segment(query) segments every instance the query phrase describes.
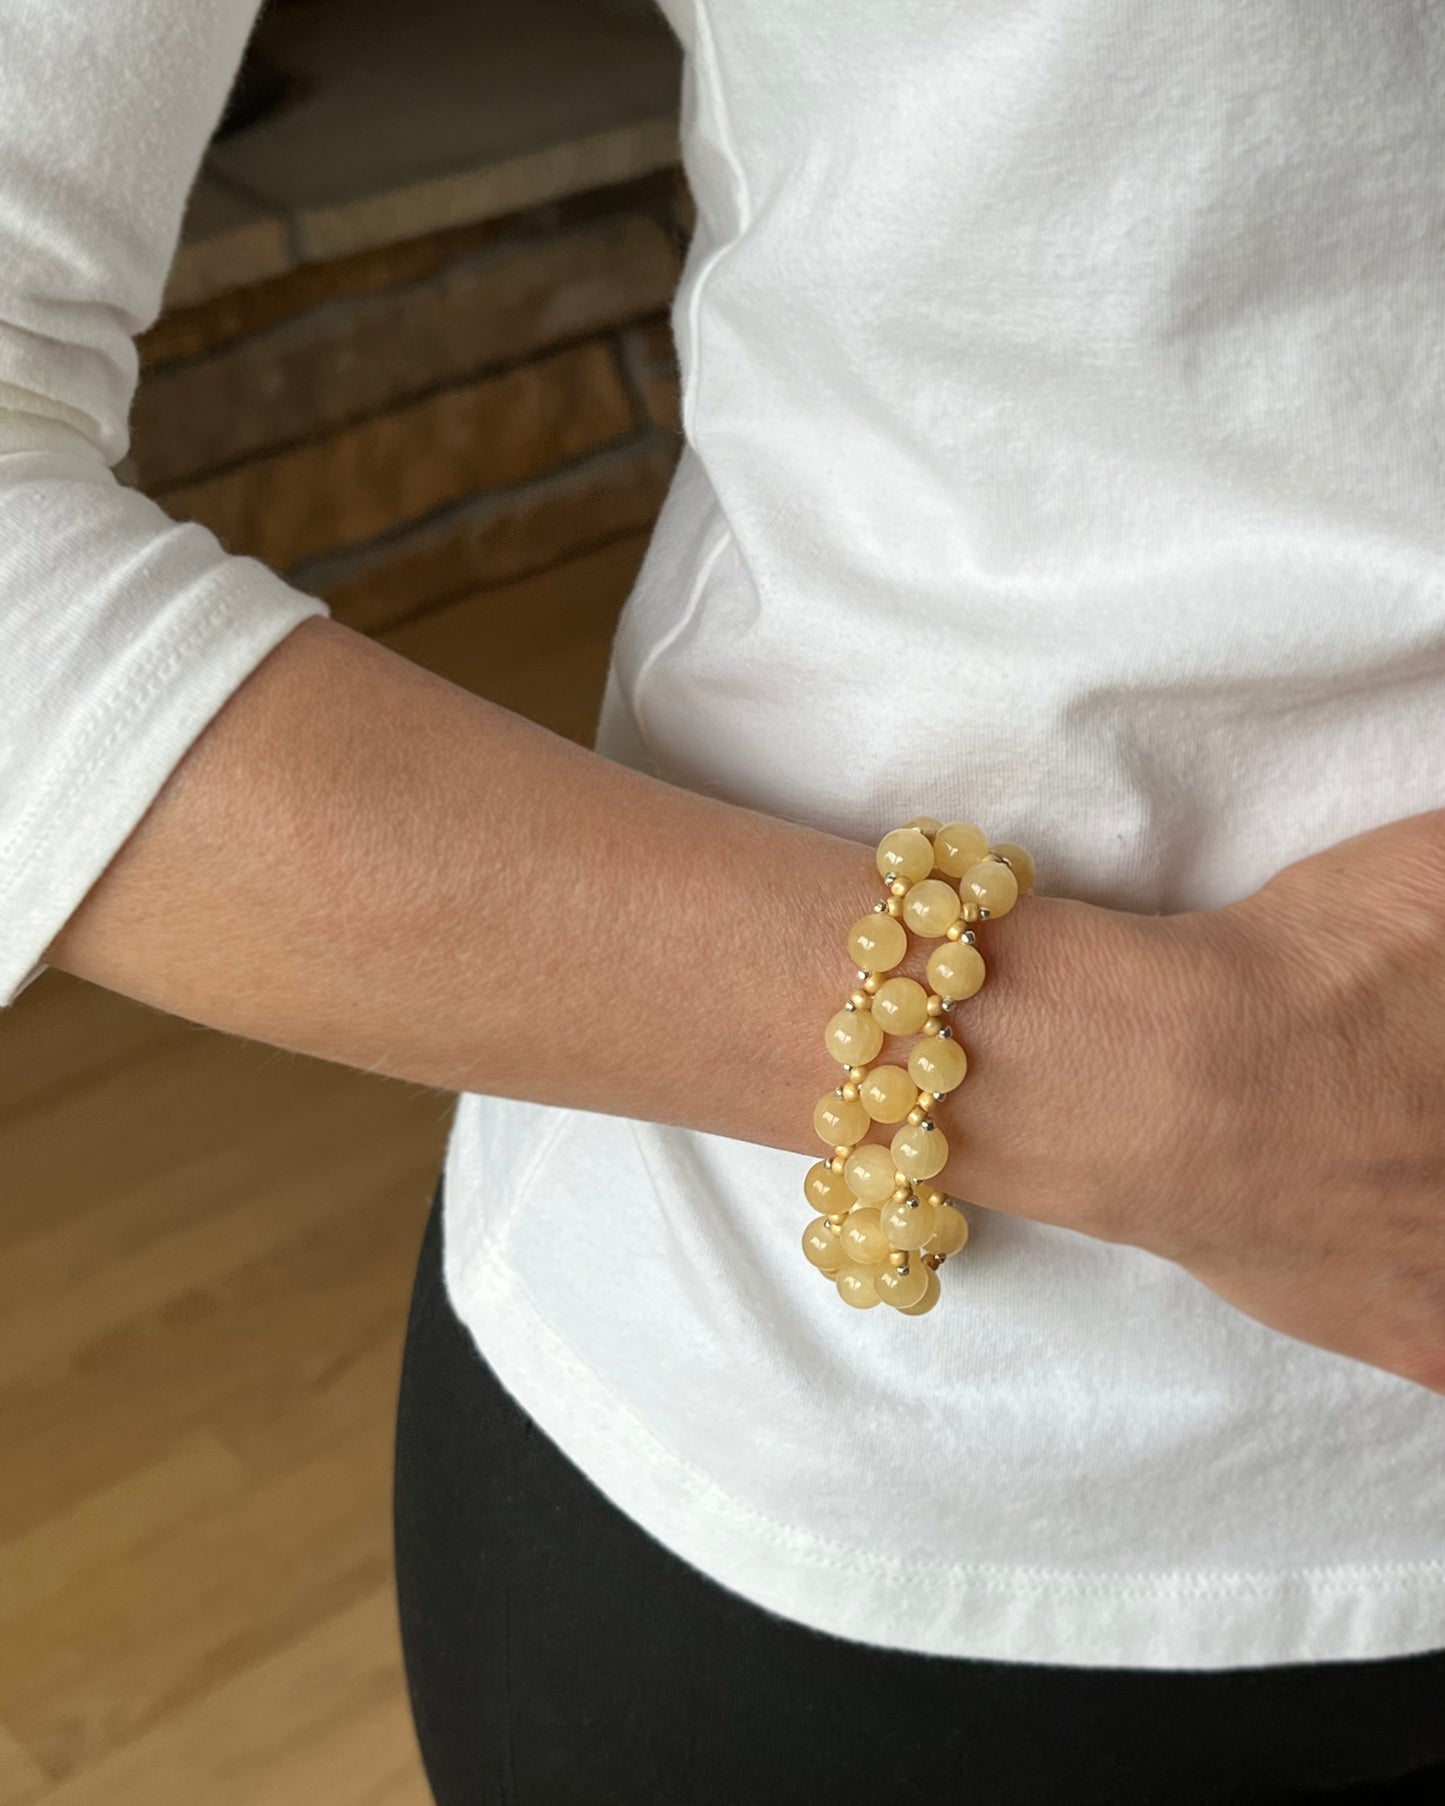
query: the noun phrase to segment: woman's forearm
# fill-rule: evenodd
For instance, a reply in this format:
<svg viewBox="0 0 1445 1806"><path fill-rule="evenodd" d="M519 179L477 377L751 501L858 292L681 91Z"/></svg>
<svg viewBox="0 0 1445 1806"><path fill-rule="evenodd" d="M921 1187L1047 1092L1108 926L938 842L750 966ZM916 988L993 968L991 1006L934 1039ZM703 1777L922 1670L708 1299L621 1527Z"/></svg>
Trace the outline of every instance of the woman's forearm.
<svg viewBox="0 0 1445 1806"><path fill-rule="evenodd" d="M880 895L870 847L674 787L593 753L443 681L345 628L319 619L301 625L258 667L184 759L148 814L45 956L49 963L176 1014L268 1043L446 1089L480 1091L693 1127L818 1154L811 1104L841 1076L823 1048L822 1027L854 982L844 947L847 925ZM959 1157L939 1179L966 1195L1024 1210L1068 1212L1044 1177L1063 1140L1078 1146L1067 1112L1098 1106L1075 1095L1097 998L1122 1011L1112 961L1080 936L1142 920L1037 896L984 931L991 983L957 1015L975 1070L939 1114ZM903 970L921 977L928 946L915 945Z"/></svg>

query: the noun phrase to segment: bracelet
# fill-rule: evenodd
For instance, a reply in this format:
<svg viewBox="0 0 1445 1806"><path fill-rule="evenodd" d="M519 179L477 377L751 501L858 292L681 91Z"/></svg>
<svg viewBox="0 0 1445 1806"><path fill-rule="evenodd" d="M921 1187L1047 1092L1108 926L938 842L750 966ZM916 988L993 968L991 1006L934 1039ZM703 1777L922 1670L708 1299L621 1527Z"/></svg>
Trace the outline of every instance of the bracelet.
<svg viewBox="0 0 1445 1806"><path fill-rule="evenodd" d="M932 1118L938 1102L964 1078L968 1061L947 1020L958 1003L977 993L987 974L973 925L1005 914L1034 887L1035 865L1027 850L1010 842L992 846L977 826L919 817L882 836L875 860L887 894L849 930L848 945L859 985L826 1025L827 1052L845 1068L844 1082L818 1101L814 1129L833 1152L808 1169L803 1193L818 1214L806 1227L801 1241L807 1261L831 1279L845 1303L863 1310L885 1302L909 1316L928 1313L941 1296L937 1268L968 1240L968 1224L956 1200L925 1184L947 1164L948 1143ZM929 989L907 976L888 977L908 953L908 931L942 942L927 958ZM873 1063L886 1037L920 1035L904 1066ZM899 1125L888 1144L864 1139L872 1124Z"/></svg>

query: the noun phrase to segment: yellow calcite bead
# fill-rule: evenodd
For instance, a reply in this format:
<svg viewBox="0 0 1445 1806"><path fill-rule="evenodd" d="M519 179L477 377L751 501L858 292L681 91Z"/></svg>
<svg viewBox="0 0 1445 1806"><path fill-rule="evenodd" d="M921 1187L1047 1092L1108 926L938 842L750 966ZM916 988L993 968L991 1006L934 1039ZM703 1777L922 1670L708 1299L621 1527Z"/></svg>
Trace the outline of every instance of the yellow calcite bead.
<svg viewBox="0 0 1445 1806"><path fill-rule="evenodd" d="M982 830L970 823L958 822L943 826L933 840L935 867L946 875L956 878L983 859L989 851L989 842Z"/></svg>
<svg viewBox="0 0 1445 1806"><path fill-rule="evenodd" d="M908 948L907 934L902 922L884 912L872 912L854 922L848 936L848 952L856 967L869 972L887 971L897 966L905 956Z"/></svg>
<svg viewBox="0 0 1445 1806"><path fill-rule="evenodd" d="M955 1001L965 1000L978 992L987 976L985 963L977 948L968 942L947 942L932 951L927 962L927 975L939 997Z"/></svg>
<svg viewBox="0 0 1445 1806"><path fill-rule="evenodd" d="M1018 884L1020 897L1027 895L1033 890L1036 874L1035 862L1025 848L1013 843L997 843L991 850L1006 857L1009 861Z"/></svg>
<svg viewBox="0 0 1445 1806"><path fill-rule="evenodd" d="M889 1149L880 1143L865 1143L856 1148L845 1164L843 1175L851 1195L863 1204L877 1204L890 1195L894 1185L895 1164Z"/></svg>
<svg viewBox="0 0 1445 1806"><path fill-rule="evenodd" d="M928 1013L927 1004L928 994L916 980L905 977L893 977L881 984L872 1001L872 1012L886 1035L903 1036L918 1033Z"/></svg>
<svg viewBox="0 0 1445 1806"><path fill-rule="evenodd" d="M904 1268L886 1267L875 1276L875 1290L883 1301L901 1310L917 1303L926 1295L929 1270L920 1262Z"/></svg>
<svg viewBox="0 0 1445 1806"><path fill-rule="evenodd" d="M912 886L903 900L903 920L907 928L923 938L943 937L949 927L959 916L961 909L960 897L952 885L942 879L928 878Z"/></svg>
<svg viewBox="0 0 1445 1806"><path fill-rule="evenodd" d="M835 1282L837 1291L844 1302L857 1309L870 1309L881 1303L872 1271L847 1261L838 1271Z"/></svg>
<svg viewBox="0 0 1445 1806"><path fill-rule="evenodd" d="M937 1304L941 1296L941 1285L936 1273L926 1267L922 1270L926 1273L926 1289L920 1300L910 1305L897 1307L903 1315L924 1315Z"/></svg>
<svg viewBox="0 0 1445 1806"><path fill-rule="evenodd" d="M908 1056L908 1072L919 1087L936 1095L950 1092L962 1081L967 1069L966 1054L957 1041L951 1037L934 1037L914 1045Z"/></svg>
<svg viewBox="0 0 1445 1806"><path fill-rule="evenodd" d="M812 1165L805 1176L804 1194L809 1204L823 1216L836 1215L852 1209L855 1200L842 1175L834 1171L828 1162L820 1160Z"/></svg>
<svg viewBox="0 0 1445 1806"><path fill-rule="evenodd" d="M910 1251L922 1248L934 1233L937 1213L933 1205L923 1199L911 1198L905 1202L890 1201L880 1212L880 1225L892 1249Z"/></svg>
<svg viewBox="0 0 1445 1806"><path fill-rule="evenodd" d="M930 840L940 831L942 824L935 818L923 816L913 818L903 827L917 829L926 835Z"/></svg>
<svg viewBox="0 0 1445 1806"><path fill-rule="evenodd" d="M969 868L959 880L959 890L965 904L971 903L981 911L987 909L990 918L1001 917L1009 912L1017 901L1020 893L1017 879L1009 867L995 861L985 861Z"/></svg>
<svg viewBox="0 0 1445 1806"><path fill-rule="evenodd" d="M906 1124L895 1133L889 1148L896 1168L915 1181L933 1177L946 1165L949 1151L946 1138L939 1129Z"/></svg>
<svg viewBox="0 0 1445 1806"><path fill-rule="evenodd" d="M876 859L877 870L885 879L898 878L911 884L928 877L934 866L934 855L930 841L918 828L906 827L886 834L878 844Z"/></svg>
<svg viewBox="0 0 1445 1806"><path fill-rule="evenodd" d="M809 1223L803 1232L802 1243L804 1254L811 1264L830 1274L835 1274L847 1258L841 1242L841 1237L830 1229L825 1218L819 1217Z"/></svg>
<svg viewBox="0 0 1445 1806"><path fill-rule="evenodd" d="M952 1205L945 1205L933 1211L932 1233L925 1246L925 1253L951 1255L957 1253L968 1241L968 1223L962 1212Z"/></svg>
<svg viewBox="0 0 1445 1806"><path fill-rule="evenodd" d="M871 1012L840 1010L830 1018L825 1030L825 1044L829 1053L834 1059L847 1066L869 1063L880 1050L884 1032L873 1019Z"/></svg>
<svg viewBox="0 0 1445 1806"><path fill-rule="evenodd" d="M861 1101L841 1098L834 1093L827 1093L819 1100L814 1110L814 1127L820 1138L829 1146L851 1145L859 1141L866 1132L872 1119Z"/></svg>
<svg viewBox="0 0 1445 1806"><path fill-rule="evenodd" d="M869 1119L880 1122L895 1123L903 1120L914 1105L916 1096L915 1084L905 1069L894 1065L874 1066L859 1088L859 1099Z"/></svg>
<svg viewBox="0 0 1445 1806"><path fill-rule="evenodd" d="M871 1267L885 1261L890 1250L890 1243L881 1225L880 1212L876 1207L859 1205L848 1217L838 1237L845 1258L858 1264Z"/></svg>

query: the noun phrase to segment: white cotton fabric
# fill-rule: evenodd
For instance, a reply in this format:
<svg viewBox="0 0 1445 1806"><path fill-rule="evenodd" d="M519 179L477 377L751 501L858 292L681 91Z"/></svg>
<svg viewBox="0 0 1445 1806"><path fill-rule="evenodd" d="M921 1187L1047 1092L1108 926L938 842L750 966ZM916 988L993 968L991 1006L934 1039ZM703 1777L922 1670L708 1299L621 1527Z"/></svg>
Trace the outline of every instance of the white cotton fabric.
<svg viewBox="0 0 1445 1806"><path fill-rule="evenodd" d="M1035 850L1046 890L1142 912L1224 905L1291 860L1375 823L1445 804L1445 8L1316 0L1159 7L1142 0L667 0L688 57L683 146L701 217L673 314L684 370L687 449L617 638L598 748L681 784L867 840L916 811L964 815ZM1445 1647L1445 1401L1401 1380L1272 1334L1152 1256L983 1211L931 1317L847 1313L800 1257L803 1158L674 1128L471 1095L459 1100L446 1167L445 1272L454 1304L515 1398L619 1506L684 1559L755 1603L839 1636L939 1654L1070 1665L1201 1669L1384 1657ZM255 8L252 0L7 0L0 39L0 998L13 995L200 728L276 640L320 605L113 484L135 369L129 338L154 316L183 198Z"/></svg>

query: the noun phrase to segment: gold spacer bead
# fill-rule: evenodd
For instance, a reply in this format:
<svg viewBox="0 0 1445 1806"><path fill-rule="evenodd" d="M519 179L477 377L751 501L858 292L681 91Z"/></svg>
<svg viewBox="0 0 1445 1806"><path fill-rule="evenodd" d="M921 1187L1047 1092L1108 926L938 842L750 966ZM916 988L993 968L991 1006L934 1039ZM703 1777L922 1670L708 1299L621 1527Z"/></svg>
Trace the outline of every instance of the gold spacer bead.
<svg viewBox="0 0 1445 1806"><path fill-rule="evenodd" d="M910 886L908 882L899 877L895 877L888 881L887 888L891 896L895 898L901 898L906 895Z"/></svg>
<svg viewBox="0 0 1445 1806"><path fill-rule="evenodd" d="M898 1250L892 1250L888 1257L888 1264L896 1269L907 1271L909 1257L906 1251Z"/></svg>
<svg viewBox="0 0 1445 1806"><path fill-rule="evenodd" d="M827 1163L830 1170L835 1174L841 1176L844 1172L847 1160L835 1153Z"/></svg>
<svg viewBox="0 0 1445 1806"><path fill-rule="evenodd" d="M908 1187L899 1185L891 1194L890 1202L897 1204L902 1204L910 1201L913 1194Z"/></svg>
<svg viewBox="0 0 1445 1806"><path fill-rule="evenodd" d="M856 1085L861 1084L868 1074L869 1069L865 1066L855 1065L845 1068L847 1080Z"/></svg>
<svg viewBox="0 0 1445 1806"><path fill-rule="evenodd" d="M943 999L938 994L930 993L927 998L927 1009L929 1017L938 1017L944 1014Z"/></svg>
<svg viewBox="0 0 1445 1806"><path fill-rule="evenodd" d="M968 925L984 919L984 913L976 901L968 900L963 903L961 913L961 920Z"/></svg>
<svg viewBox="0 0 1445 1806"><path fill-rule="evenodd" d="M926 1114L935 1107L944 1094L936 1094L926 1090L919 1090L915 1102L915 1106Z"/></svg>
<svg viewBox="0 0 1445 1806"><path fill-rule="evenodd" d="M871 1005L871 994L860 988L850 994L849 1002L859 1011L868 1009Z"/></svg>
<svg viewBox="0 0 1445 1806"><path fill-rule="evenodd" d="M955 921L945 932L946 938L950 941L955 943L962 940L965 930L963 921Z"/></svg>
<svg viewBox="0 0 1445 1806"><path fill-rule="evenodd" d="M922 1026L922 1034L926 1036L937 1036L944 1031L944 1026L941 1018L929 1017Z"/></svg>
<svg viewBox="0 0 1445 1806"><path fill-rule="evenodd" d="M906 1120L911 1126L919 1126L925 1119L925 1113L923 1109L915 1105L908 1113Z"/></svg>
<svg viewBox="0 0 1445 1806"><path fill-rule="evenodd" d="M843 1213L829 1216L826 1220L829 1228L835 1234L840 1233L846 1223L847 1213Z"/></svg>
<svg viewBox="0 0 1445 1806"><path fill-rule="evenodd" d="M882 976L877 973L870 973L861 983L860 988L871 998L877 991L883 981Z"/></svg>
<svg viewBox="0 0 1445 1806"><path fill-rule="evenodd" d="M846 1163L855 1150L856 1144L835 1144L833 1158Z"/></svg>
<svg viewBox="0 0 1445 1806"><path fill-rule="evenodd" d="M940 1253L923 1255L924 1263L935 1273L943 1263L946 1257Z"/></svg>
<svg viewBox="0 0 1445 1806"><path fill-rule="evenodd" d="M911 1191L913 1182L907 1174L895 1169L894 1178L895 1186L899 1188L906 1188Z"/></svg>
<svg viewBox="0 0 1445 1806"><path fill-rule="evenodd" d="M947 1202L946 1195L936 1189L930 1189L927 1195L927 1201L937 1208L943 1207Z"/></svg>
<svg viewBox="0 0 1445 1806"><path fill-rule="evenodd" d="M889 899L885 907L888 915L896 919L901 918L903 911L902 901L896 896Z"/></svg>
<svg viewBox="0 0 1445 1806"><path fill-rule="evenodd" d="M838 1094L848 1101L856 1101L859 1096L859 1087L850 1081L837 1088Z"/></svg>

